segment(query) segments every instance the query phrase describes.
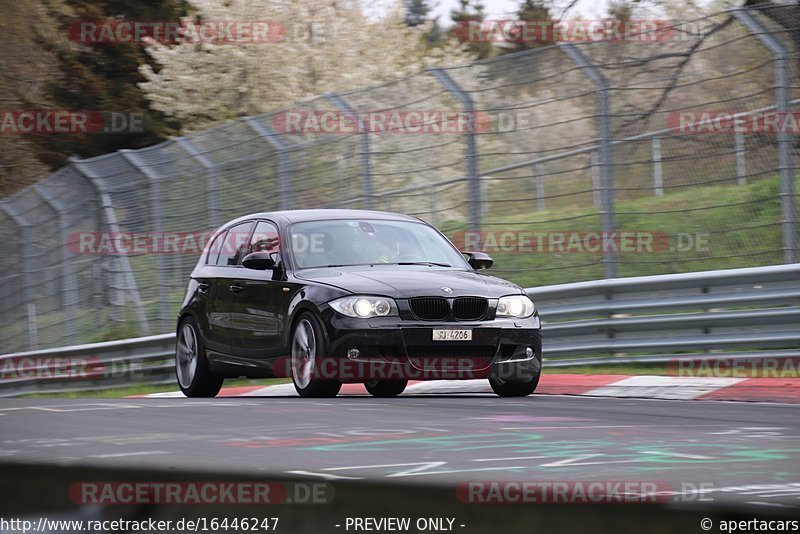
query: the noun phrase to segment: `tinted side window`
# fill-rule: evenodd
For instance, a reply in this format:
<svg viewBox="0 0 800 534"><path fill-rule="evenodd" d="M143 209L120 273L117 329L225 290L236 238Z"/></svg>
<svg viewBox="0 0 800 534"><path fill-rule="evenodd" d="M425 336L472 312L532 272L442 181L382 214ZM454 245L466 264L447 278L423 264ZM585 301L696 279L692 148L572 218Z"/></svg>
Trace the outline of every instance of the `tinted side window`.
<svg viewBox="0 0 800 534"><path fill-rule="evenodd" d="M255 230L251 239L248 253L257 251L276 252L280 252L279 239L277 227L273 223L265 221L259 221L256 226Z"/></svg>
<svg viewBox="0 0 800 534"><path fill-rule="evenodd" d="M248 247L250 232L253 226L253 222L249 221L237 225L229 229L221 245L219 255L216 261L216 265L221 266L235 266L240 264L242 258L246 255Z"/></svg>
<svg viewBox="0 0 800 534"><path fill-rule="evenodd" d="M209 245L207 254L205 262L206 264L215 265L221 249L221 245L224 241L227 232L220 232Z"/></svg>

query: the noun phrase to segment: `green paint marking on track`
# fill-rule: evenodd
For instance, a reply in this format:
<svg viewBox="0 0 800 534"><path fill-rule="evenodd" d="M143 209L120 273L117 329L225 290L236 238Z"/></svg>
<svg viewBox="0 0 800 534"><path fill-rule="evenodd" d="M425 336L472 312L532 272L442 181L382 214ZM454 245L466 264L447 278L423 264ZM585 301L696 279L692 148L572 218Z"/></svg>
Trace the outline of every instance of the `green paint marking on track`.
<svg viewBox="0 0 800 534"><path fill-rule="evenodd" d="M362 441L351 443L347 443L312 446L304 450L323 451L390 451L399 446L416 446L435 449L446 449L450 451L516 446L525 447L531 442L540 440L544 437L539 434L499 433L488 434L483 433L463 435L426 437L407 437L388 439L381 439L376 436L376 441ZM512 438L513 442L498 440L503 438ZM484 445L475 445L476 442L486 442L491 442Z"/></svg>

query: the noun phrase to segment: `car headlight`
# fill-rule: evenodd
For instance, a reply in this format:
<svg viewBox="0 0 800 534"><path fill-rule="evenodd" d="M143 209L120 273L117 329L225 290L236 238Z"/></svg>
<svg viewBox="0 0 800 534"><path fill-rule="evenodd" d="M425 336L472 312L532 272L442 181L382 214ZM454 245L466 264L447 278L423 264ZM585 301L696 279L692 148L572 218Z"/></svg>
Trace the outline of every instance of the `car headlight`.
<svg viewBox="0 0 800 534"><path fill-rule="evenodd" d="M330 306L337 312L348 317L359 318L368 318L390 316L398 316L397 306L393 299L384 297L362 296L348 296L329 302Z"/></svg>
<svg viewBox="0 0 800 534"><path fill-rule="evenodd" d="M498 301L496 317L505 317L526 318L532 316L535 311L535 307L530 298L525 295L512 295L501 297Z"/></svg>

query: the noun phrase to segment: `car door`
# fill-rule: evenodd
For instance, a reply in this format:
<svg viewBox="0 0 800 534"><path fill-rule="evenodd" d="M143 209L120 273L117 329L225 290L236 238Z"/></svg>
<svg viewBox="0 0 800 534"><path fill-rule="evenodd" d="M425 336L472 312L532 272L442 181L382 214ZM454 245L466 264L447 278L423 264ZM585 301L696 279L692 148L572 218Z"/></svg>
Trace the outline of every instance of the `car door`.
<svg viewBox="0 0 800 534"><path fill-rule="evenodd" d="M219 327L219 322L227 322L227 318L220 317L221 309L227 308L228 293L219 291L219 285L216 281L217 270L216 265L219 254L220 248L226 237L227 229L217 234L210 243L203 259L203 264L194 277L195 289L193 307L198 325L207 350L211 352L226 352L229 348L229 342L224 333Z"/></svg>
<svg viewBox="0 0 800 534"><path fill-rule="evenodd" d="M256 270L244 268L238 271L241 276L234 281L242 289L232 297L231 316L233 330L232 353L236 356L248 358L262 359L285 355L284 339L289 305L298 285L286 283L283 269ZM277 227L272 221L262 220L257 222L249 244L248 252L265 251L272 253L282 267L280 241Z"/></svg>
<svg viewBox="0 0 800 534"><path fill-rule="evenodd" d="M231 320L231 310L232 296L236 290L235 281L238 275L236 271L243 268L240 259L248 244L251 231L254 225L254 221L248 221L230 227L225 235L213 243L209 251L209 264L203 272L209 275L202 279L198 279L198 283L205 284L206 298L206 314L207 322L205 335L206 341L206 348L211 351L224 354L230 354L233 331ZM203 289L202 284L199 291Z"/></svg>

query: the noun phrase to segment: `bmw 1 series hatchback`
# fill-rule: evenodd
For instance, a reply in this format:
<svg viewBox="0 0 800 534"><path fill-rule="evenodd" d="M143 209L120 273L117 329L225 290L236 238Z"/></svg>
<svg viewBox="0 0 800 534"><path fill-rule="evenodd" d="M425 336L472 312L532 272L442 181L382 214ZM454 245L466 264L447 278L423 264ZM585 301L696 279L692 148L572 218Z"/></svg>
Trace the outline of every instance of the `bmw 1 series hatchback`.
<svg viewBox="0 0 800 534"><path fill-rule="evenodd" d="M225 378L290 377L299 395L306 397L335 397L344 383L361 382L373 396L388 397L401 394L410 380L437 380L486 379L499 396L525 396L535 391L541 372L541 330L537 307L519 286L484 273L493 260L481 252L460 252L441 232L418 218L394 213L356 210L301 210L251 214L226 223L212 235L191 276L177 322L176 372L181 391L189 397L216 396Z"/></svg>

